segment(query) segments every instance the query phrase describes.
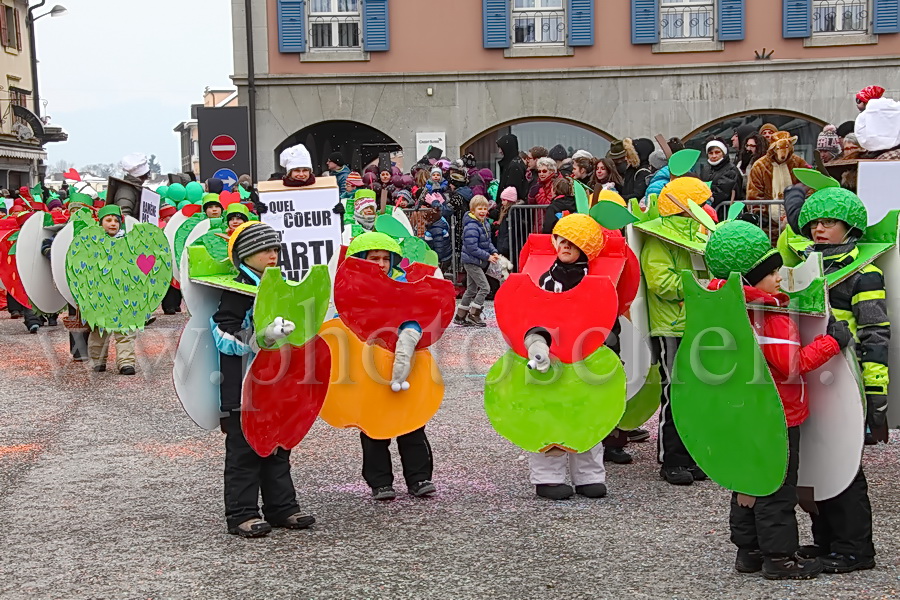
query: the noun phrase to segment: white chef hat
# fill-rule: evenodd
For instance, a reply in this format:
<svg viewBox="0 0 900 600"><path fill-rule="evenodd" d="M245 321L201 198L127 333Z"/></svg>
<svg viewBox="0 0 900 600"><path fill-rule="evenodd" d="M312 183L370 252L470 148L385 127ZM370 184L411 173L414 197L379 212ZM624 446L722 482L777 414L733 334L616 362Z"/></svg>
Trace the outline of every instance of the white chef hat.
<svg viewBox="0 0 900 600"><path fill-rule="evenodd" d="M150 171L149 161L146 155L141 153L133 153L124 157L121 161L121 167L126 173L135 177L140 177L146 174Z"/></svg>
<svg viewBox="0 0 900 600"><path fill-rule="evenodd" d="M280 154L280 165L289 173L292 169L303 168L312 169L311 157L304 145L300 144L286 149Z"/></svg>

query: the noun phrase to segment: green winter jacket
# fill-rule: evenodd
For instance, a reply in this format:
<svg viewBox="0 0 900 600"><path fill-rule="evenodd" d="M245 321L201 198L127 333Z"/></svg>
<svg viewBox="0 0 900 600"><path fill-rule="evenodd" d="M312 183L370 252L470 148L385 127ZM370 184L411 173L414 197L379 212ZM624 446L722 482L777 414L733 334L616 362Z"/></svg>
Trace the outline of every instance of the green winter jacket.
<svg viewBox="0 0 900 600"><path fill-rule="evenodd" d="M684 330L683 292L681 274L685 270L694 271L690 253L685 249L648 235L645 240L640 259L642 274L646 285L650 330L650 336L669 337L682 337ZM666 227L656 230L663 234L669 228L675 236L696 241L706 241L698 238L699 225L690 218L678 216L662 217Z"/></svg>

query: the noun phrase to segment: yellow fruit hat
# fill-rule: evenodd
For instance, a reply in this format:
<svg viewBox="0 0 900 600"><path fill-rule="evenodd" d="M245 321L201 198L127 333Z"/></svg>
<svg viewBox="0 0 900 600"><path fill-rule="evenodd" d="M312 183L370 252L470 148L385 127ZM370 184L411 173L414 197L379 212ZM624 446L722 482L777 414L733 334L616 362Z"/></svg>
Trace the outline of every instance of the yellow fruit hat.
<svg viewBox="0 0 900 600"><path fill-rule="evenodd" d="M593 218L585 214L571 214L561 218L553 228L553 235L562 237L574 244L591 260L599 256L605 245L606 237L603 229Z"/></svg>
<svg viewBox="0 0 900 600"><path fill-rule="evenodd" d="M603 189L599 194L597 200L598 202L603 201L610 201L620 205L624 207L628 207L623 197L614 190L609 190Z"/></svg>
<svg viewBox="0 0 900 600"><path fill-rule="evenodd" d="M696 177L680 177L668 183L661 191L658 198L658 209L661 216L677 215L683 212L668 196L670 194L679 200L682 204L687 205L689 201L701 206L711 198L712 193L708 185Z"/></svg>

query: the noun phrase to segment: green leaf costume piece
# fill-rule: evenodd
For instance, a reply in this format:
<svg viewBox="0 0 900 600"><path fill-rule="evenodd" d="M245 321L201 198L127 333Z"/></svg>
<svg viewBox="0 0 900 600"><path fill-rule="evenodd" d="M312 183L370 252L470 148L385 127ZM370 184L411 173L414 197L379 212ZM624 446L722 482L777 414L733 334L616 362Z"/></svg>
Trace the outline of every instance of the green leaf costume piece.
<svg viewBox="0 0 900 600"><path fill-rule="evenodd" d="M839 270L826 275L829 287L833 287L866 265L871 263L897 245L898 217L900 217L900 210L893 210L888 212L880 222L866 228L865 232L857 244L858 255L852 263Z"/></svg>
<svg viewBox="0 0 900 600"><path fill-rule="evenodd" d="M801 168L794 168L793 173L800 182L815 190L819 190L831 187L839 188L840 184L837 180L818 171L813 169Z"/></svg>
<svg viewBox="0 0 900 600"><path fill-rule="evenodd" d="M658 364L652 364L649 368L645 381L639 392L627 401L624 413L617 427L624 430L631 430L640 427L650 419L659 407L662 388L661 383L661 376Z"/></svg>
<svg viewBox="0 0 900 600"><path fill-rule="evenodd" d="M207 218L205 214L201 212L190 217L181 224L175 234L173 244L175 252L175 257L181 257L185 247L187 239L194 227Z"/></svg>
<svg viewBox="0 0 900 600"><path fill-rule="evenodd" d="M291 321L297 326L291 334L277 342L273 347L278 348L287 343L299 348L317 334L326 315L329 306L331 286L327 265L314 265L301 282L285 281L279 267L267 268L260 281L253 312L254 326L261 346L264 342L263 335L266 327L278 316Z"/></svg>
<svg viewBox="0 0 900 600"><path fill-rule="evenodd" d="M615 202L607 201L600 201L595 206L590 209L590 216L603 227L609 230L618 230L630 224L637 222L639 219L625 208Z"/></svg>
<svg viewBox="0 0 900 600"><path fill-rule="evenodd" d="M577 212L583 214L588 214L590 211L590 203L587 189L581 182L575 181L574 190L574 194Z"/></svg>
<svg viewBox="0 0 900 600"><path fill-rule="evenodd" d="M702 153L695 149L685 149L675 153L669 158L668 165L670 172L673 177L680 177L686 174L693 168Z"/></svg>
<svg viewBox="0 0 900 600"><path fill-rule="evenodd" d="M67 280L84 320L93 327L109 331L127 332L142 329L152 313L160 304L169 286L172 276L172 262L167 240L159 226L141 223L131 228L125 236L117 238L109 237L101 227L95 225L84 227L73 239L66 257L66 272Z"/></svg>
<svg viewBox="0 0 900 600"><path fill-rule="evenodd" d="M211 257L205 246L201 245L193 245L188 248L189 276L191 281L216 288L234 291L247 295L255 296L257 292L257 286L248 284L239 283L234 280L238 273L236 268L230 260L217 261Z"/></svg>
<svg viewBox="0 0 900 600"><path fill-rule="evenodd" d="M539 452L552 446L559 446L577 452L587 451L603 440L619 423L625 408L626 376L621 361L609 347L602 346L583 361L570 364L555 362L546 374L527 369L527 360L510 350L493 365L486 377L485 410L495 430L512 443L530 452Z"/></svg>
<svg viewBox="0 0 900 600"><path fill-rule="evenodd" d="M752 496L764 496L774 493L782 484L786 475L788 454L786 421L781 400L749 321L740 277L734 273L720 291L712 292L701 288L691 273L685 272L683 278L686 318L684 337L675 358L671 403L674 422L686 447L698 465L712 479L725 488Z"/></svg>
<svg viewBox="0 0 900 600"><path fill-rule="evenodd" d="M686 237L682 231L669 225L669 219L683 219L684 217L672 216L674 217L661 217L635 224L634 227L648 234L685 249L694 254L704 254L707 240L707 236L699 232L699 224L695 224L691 229L692 237L690 238Z"/></svg>
<svg viewBox="0 0 900 600"><path fill-rule="evenodd" d="M390 215L381 215L376 218L375 225L375 230L379 232L384 233L392 237L400 239L408 237L412 235L403 224L394 217Z"/></svg>

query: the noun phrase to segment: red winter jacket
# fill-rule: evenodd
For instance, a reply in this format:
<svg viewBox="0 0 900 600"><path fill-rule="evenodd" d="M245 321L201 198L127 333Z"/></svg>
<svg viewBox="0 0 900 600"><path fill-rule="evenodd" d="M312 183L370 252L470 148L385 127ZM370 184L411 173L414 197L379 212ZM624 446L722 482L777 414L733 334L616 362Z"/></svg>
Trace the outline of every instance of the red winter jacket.
<svg viewBox="0 0 900 600"><path fill-rule="evenodd" d="M801 346L799 330L793 320L786 314L755 310L750 305L749 314L752 326L769 367L783 404L788 427L799 426L809 417L804 374L819 368L840 352L838 342L829 335L819 335L809 345ZM787 306L788 296L784 294L771 295L753 286L744 286L745 296L748 305L757 304L772 306ZM725 285L725 280L712 280L708 289L717 290Z"/></svg>

